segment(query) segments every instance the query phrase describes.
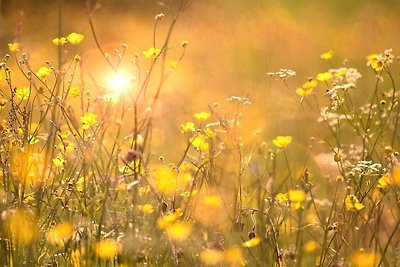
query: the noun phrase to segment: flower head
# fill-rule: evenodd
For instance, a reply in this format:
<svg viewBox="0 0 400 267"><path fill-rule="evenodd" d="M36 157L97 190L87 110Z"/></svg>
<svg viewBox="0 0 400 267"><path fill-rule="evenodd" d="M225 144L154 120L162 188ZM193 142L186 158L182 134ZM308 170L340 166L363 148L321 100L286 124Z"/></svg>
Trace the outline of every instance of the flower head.
<svg viewBox="0 0 400 267"><path fill-rule="evenodd" d="M19 52L21 49L21 44L19 43L9 43L8 46L10 52L12 53Z"/></svg>
<svg viewBox="0 0 400 267"><path fill-rule="evenodd" d="M158 57L160 55L161 51L161 50L157 48L152 47L147 50L143 52L143 54L146 58L150 59L154 59Z"/></svg>
<svg viewBox="0 0 400 267"><path fill-rule="evenodd" d="M288 146L292 141L292 136L277 136L273 141L272 140L273 144L279 148L284 148Z"/></svg>
<svg viewBox="0 0 400 267"><path fill-rule="evenodd" d="M118 242L112 239L106 239L100 241L96 243L95 248L95 252L97 256L101 259L112 259L120 253L122 249L122 245Z"/></svg>
<svg viewBox="0 0 400 267"><path fill-rule="evenodd" d="M73 32L69 34L66 38L67 39L69 43L74 44L72 45L78 44L83 41L84 37L84 35L82 34L77 33Z"/></svg>
<svg viewBox="0 0 400 267"><path fill-rule="evenodd" d="M97 122L97 115L89 112L89 113L84 114L80 119L82 124L82 129L87 130L92 126L96 124Z"/></svg>
<svg viewBox="0 0 400 267"><path fill-rule="evenodd" d="M67 43L67 38L65 37L59 37L61 38L56 38L52 39L52 42L54 45L61 46Z"/></svg>
<svg viewBox="0 0 400 267"><path fill-rule="evenodd" d="M50 68L49 68L45 66L41 66L43 67L40 67L36 73L36 74L40 80L45 81L49 74L50 75L52 71Z"/></svg>
<svg viewBox="0 0 400 267"><path fill-rule="evenodd" d="M334 51L333 50L329 50L329 51L322 54L320 56L321 59L328 60L332 58L334 54Z"/></svg>

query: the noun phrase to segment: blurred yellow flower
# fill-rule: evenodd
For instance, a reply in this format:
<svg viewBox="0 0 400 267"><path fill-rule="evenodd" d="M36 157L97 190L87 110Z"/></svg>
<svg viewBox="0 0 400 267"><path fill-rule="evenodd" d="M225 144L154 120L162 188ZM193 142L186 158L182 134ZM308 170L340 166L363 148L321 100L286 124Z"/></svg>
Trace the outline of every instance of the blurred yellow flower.
<svg viewBox="0 0 400 267"><path fill-rule="evenodd" d="M302 88L305 89L314 89L318 84L316 80L312 79L308 81L302 85Z"/></svg>
<svg viewBox="0 0 400 267"><path fill-rule="evenodd" d="M54 245L61 247L63 247L68 240L72 237L73 231L73 227L70 223L66 222L67 223L62 223L55 226L46 234L47 242Z"/></svg>
<svg viewBox="0 0 400 267"><path fill-rule="evenodd" d="M63 156L61 155L57 156L57 157L52 159L53 164L58 168L63 168L66 162Z"/></svg>
<svg viewBox="0 0 400 267"><path fill-rule="evenodd" d="M318 73L316 77L317 80L323 82L330 81L328 80L332 79L333 75L329 72L325 72L321 73Z"/></svg>
<svg viewBox="0 0 400 267"><path fill-rule="evenodd" d="M161 52L161 50L153 47L152 47L147 50L143 52L143 54L146 58L150 59L154 59L158 57Z"/></svg>
<svg viewBox="0 0 400 267"><path fill-rule="evenodd" d="M379 178L377 187L380 188L384 189L388 187L392 184L392 180L391 179L388 175L384 175L380 178Z"/></svg>
<svg viewBox="0 0 400 267"><path fill-rule="evenodd" d="M147 204L142 205L138 205L138 209L142 212L144 213L142 214L148 215L152 214L154 211L154 209L152 205L147 203Z"/></svg>
<svg viewBox="0 0 400 267"><path fill-rule="evenodd" d="M347 195L346 199L345 200L345 205L347 210L352 211L358 211L363 209L364 207L364 206L358 199L355 195Z"/></svg>
<svg viewBox="0 0 400 267"><path fill-rule="evenodd" d="M179 241L183 241L187 239L191 234L192 232L192 228L193 228L191 224L187 222L178 222L178 221L168 225L167 224L166 231L168 235L172 240Z"/></svg>
<svg viewBox="0 0 400 267"><path fill-rule="evenodd" d="M225 257L223 252L219 250L215 249L207 249L200 252L200 259L203 264L208 265L213 265L220 264L224 261Z"/></svg>
<svg viewBox="0 0 400 267"><path fill-rule="evenodd" d="M182 124L180 125L181 133L192 132L196 130L195 125L193 122L189 121L184 124Z"/></svg>
<svg viewBox="0 0 400 267"><path fill-rule="evenodd" d="M273 141L272 140L273 144L279 148L284 148L288 146L292 141L292 136L277 136Z"/></svg>
<svg viewBox="0 0 400 267"><path fill-rule="evenodd" d="M18 87L15 91L15 96L20 99L23 100L27 100L29 98L31 91L31 89L27 86L21 86L23 87Z"/></svg>
<svg viewBox="0 0 400 267"><path fill-rule="evenodd" d="M175 61L168 61L168 65L173 69L177 69L179 66L179 62Z"/></svg>
<svg viewBox="0 0 400 267"><path fill-rule="evenodd" d="M37 221L34 215L34 213L27 209L18 209L14 211L8 211L7 223L8 225L12 240L17 243L23 245L28 245L35 241L38 236L39 230L37 225Z"/></svg>
<svg viewBox="0 0 400 267"><path fill-rule="evenodd" d="M291 207L291 208L296 210L301 208L302 206L302 205L306 199L306 195L304 191L300 190L289 190L287 194Z"/></svg>
<svg viewBox="0 0 400 267"><path fill-rule="evenodd" d="M85 177L81 176L80 178L79 176L77 183L76 181L75 187L77 191L82 192L84 191L85 181Z"/></svg>
<svg viewBox="0 0 400 267"><path fill-rule="evenodd" d="M305 97L309 95L311 95L311 94L313 91L313 89L307 89L301 88L297 88L295 92L297 92L295 93L301 97Z"/></svg>
<svg viewBox="0 0 400 267"><path fill-rule="evenodd" d="M86 113L82 116L80 118L82 125L82 129L86 130L97 123L97 115L89 112L90 113Z"/></svg>
<svg viewBox="0 0 400 267"><path fill-rule="evenodd" d="M69 34L66 38L67 39L69 43L74 44L72 45L79 44L84 39L84 35L82 34L77 33L73 32Z"/></svg>
<svg viewBox="0 0 400 267"><path fill-rule="evenodd" d="M216 208L221 206L222 202L220 197L216 195L206 195L205 197L204 195L203 201L206 206L212 207Z"/></svg>
<svg viewBox="0 0 400 267"><path fill-rule="evenodd" d="M21 49L21 44L19 43L9 43L8 46L10 52L12 53L19 52Z"/></svg>
<svg viewBox="0 0 400 267"><path fill-rule="evenodd" d="M67 38L65 37L59 37L61 38L56 38L52 39L52 42L53 44L58 46L63 45L67 43Z"/></svg>
<svg viewBox="0 0 400 267"><path fill-rule="evenodd" d="M192 143L192 144L195 149L202 151L206 151L209 149L209 145L206 136L201 134L198 134L188 140Z"/></svg>
<svg viewBox="0 0 400 267"><path fill-rule="evenodd" d="M47 77L51 74L52 70L49 68L45 66L41 66L43 67L40 67L36 73L36 74L40 80L45 81Z"/></svg>
<svg viewBox="0 0 400 267"><path fill-rule="evenodd" d="M351 257L351 260L352 266L357 267L373 267L377 266L379 257L374 252L358 251L359 252L355 252Z"/></svg>
<svg viewBox="0 0 400 267"><path fill-rule="evenodd" d="M225 252L225 259L227 263L231 266L243 266L247 263L246 262L243 256L242 252L240 248L235 246L235 247L228 248Z"/></svg>
<svg viewBox="0 0 400 267"><path fill-rule="evenodd" d="M183 213L181 209L176 209L176 210L165 215L157 219L157 223L160 228L164 229L168 226L174 222L180 217L184 214Z"/></svg>
<svg viewBox="0 0 400 267"><path fill-rule="evenodd" d="M81 90L80 90L79 86L72 86L69 91L68 94L69 96L74 97L75 97L79 96Z"/></svg>
<svg viewBox="0 0 400 267"><path fill-rule="evenodd" d="M154 185L157 191L163 194L169 195L173 194L175 190L176 180L178 174L177 170L174 169L166 166L162 166L162 167L153 172L152 176Z"/></svg>
<svg viewBox="0 0 400 267"><path fill-rule="evenodd" d="M205 127L207 128L204 128L204 132L206 136L210 138L214 138L216 136L216 132L215 132L211 129L209 127Z"/></svg>
<svg viewBox="0 0 400 267"><path fill-rule="evenodd" d="M255 237L251 239L242 243L242 246L245 247L249 248L254 247L260 244L262 240L260 237Z"/></svg>
<svg viewBox="0 0 400 267"><path fill-rule="evenodd" d="M113 239L107 239L99 241L95 245L95 252L97 256L101 259L107 260L108 259L112 259L118 255L122 250L122 244Z"/></svg>
<svg viewBox="0 0 400 267"><path fill-rule="evenodd" d="M195 113L194 116L196 119L200 121L204 121L208 119L211 115L210 113L206 112L198 112L200 113Z"/></svg>
<svg viewBox="0 0 400 267"><path fill-rule="evenodd" d="M328 60L332 58L334 54L334 51L333 50L329 50L329 51L322 54L320 56L321 59Z"/></svg>
<svg viewBox="0 0 400 267"><path fill-rule="evenodd" d="M380 54L378 54L374 53L367 56L367 65L372 67L375 71L381 71L384 67L385 66L383 60L382 62Z"/></svg>
<svg viewBox="0 0 400 267"><path fill-rule="evenodd" d="M313 240L306 242L304 246L305 251L309 253L311 253L315 251L319 248L319 244L315 241L311 241Z"/></svg>

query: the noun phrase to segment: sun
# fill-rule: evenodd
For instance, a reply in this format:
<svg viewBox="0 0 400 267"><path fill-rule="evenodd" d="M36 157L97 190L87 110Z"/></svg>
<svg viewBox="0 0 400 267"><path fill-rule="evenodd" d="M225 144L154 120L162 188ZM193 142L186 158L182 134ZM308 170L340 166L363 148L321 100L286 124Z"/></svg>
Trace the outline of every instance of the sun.
<svg viewBox="0 0 400 267"><path fill-rule="evenodd" d="M128 90L129 89L131 77L125 73L121 72L116 72L108 75L106 79L105 85L108 90L114 92L112 93L120 94Z"/></svg>

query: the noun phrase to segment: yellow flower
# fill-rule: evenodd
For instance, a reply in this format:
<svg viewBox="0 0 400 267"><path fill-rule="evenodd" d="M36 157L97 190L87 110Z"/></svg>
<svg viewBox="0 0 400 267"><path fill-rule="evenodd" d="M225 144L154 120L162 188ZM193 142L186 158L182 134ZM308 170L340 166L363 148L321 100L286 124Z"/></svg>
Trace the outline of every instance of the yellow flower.
<svg viewBox="0 0 400 267"><path fill-rule="evenodd" d="M222 251L215 249L207 249L200 252L200 259L203 264L208 265L215 265L219 264L223 262L225 257L224 258L224 254Z"/></svg>
<svg viewBox="0 0 400 267"><path fill-rule="evenodd" d="M108 259L112 259L118 255L122 250L122 245L116 241L112 239L106 239L100 241L96 243L95 248L95 252L97 256L101 259L107 260Z"/></svg>
<svg viewBox="0 0 400 267"><path fill-rule="evenodd" d="M384 175L378 180L378 184L377 187L380 188L384 189L388 187L392 184L392 180L390 179L388 175Z"/></svg>
<svg viewBox="0 0 400 267"><path fill-rule="evenodd" d="M97 123L97 115L89 112L80 117L80 118L82 125L82 129L84 130L88 130L89 128Z"/></svg>
<svg viewBox="0 0 400 267"><path fill-rule="evenodd" d="M43 66L44 67L40 67L36 73L36 74L40 80L45 81L47 77L51 74L52 70L50 68Z"/></svg>
<svg viewBox="0 0 400 267"><path fill-rule="evenodd" d="M206 136L205 136L201 134L198 134L188 140L192 143L192 144L195 149L202 151L207 151L209 148L209 144L208 144Z"/></svg>
<svg viewBox="0 0 400 267"><path fill-rule="evenodd" d="M313 92L313 89L309 89L297 88L295 92L296 92L296 94L302 97L305 97L309 95Z"/></svg>
<svg viewBox="0 0 400 267"><path fill-rule="evenodd" d="M205 129L204 127L204 132L206 136L210 138L214 138L216 135L216 133L208 127L206 127Z"/></svg>
<svg viewBox="0 0 400 267"><path fill-rule="evenodd" d="M61 223L52 228L46 235L47 241L48 242L54 245L58 246L63 247L68 240L72 237L73 231L73 226L69 223Z"/></svg>
<svg viewBox="0 0 400 267"><path fill-rule="evenodd" d="M26 86L22 86L22 87L17 88L15 92L15 96L20 99L23 100L27 100L29 98L31 91L31 89L30 88Z"/></svg>
<svg viewBox="0 0 400 267"><path fill-rule="evenodd" d="M180 125L181 133L192 132L196 130L195 125L194 123L189 121L184 124L182 124Z"/></svg>
<svg viewBox="0 0 400 267"><path fill-rule="evenodd" d="M289 199L288 200L288 195L285 193L278 193L275 197L276 202L281 205L284 205L288 203Z"/></svg>
<svg viewBox="0 0 400 267"><path fill-rule="evenodd" d="M175 61L168 61L168 65L173 69L177 69L179 66L179 62Z"/></svg>
<svg viewBox="0 0 400 267"><path fill-rule="evenodd" d="M168 235L172 240L179 241L183 241L185 240L191 235L192 231L192 226L190 223L184 222L175 222L171 224L170 224L166 227L166 231Z"/></svg>
<svg viewBox="0 0 400 267"><path fill-rule="evenodd" d="M305 251L309 253L311 253L315 251L319 248L319 244L315 241L308 241L304 246Z"/></svg>
<svg viewBox="0 0 400 267"><path fill-rule="evenodd" d="M19 209L14 212L10 211L7 213L11 213L7 219L7 221L11 237L14 241L14 242L18 243L22 245L28 245L32 243L37 238L39 231L37 224L37 221L34 215L30 210L24 209Z"/></svg>
<svg viewBox="0 0 400 267"><path fill-rule="evenodd" d="M206 195L203 199L203 201L206 206L217 208L221 206L222 202L220 197L215 195Z"/></svg>
<svg viewBox="0 0 400 267"><path fill-rule="evenodd" d="M152 205L150 204L146 204L142 205L138 205L138 209L146 215L149 215L153 213L154 211L154 209Z"/></svg>
<svg viewBox="0 0 400 267"><path fill-rule="evenodd" d="M385 66L383 61L381 59L381 55L375 53L367 56L367 65L372 67L375 71L381 71L384 67Z"/></svg>
<svg viewBox="0 0 400 267"><path fill-rule="evenodd" d="M78 178L78 180L75 185L77 191L82 192L83 192L84 188L85 184L84 186L85 181L85 177L82 176Z"/></svg>
<svg viewBox="0 0 400 267"><path fill-rule="evenodd" d="M164 166L153 172L152 176L153 178L154 185L157 191L158 191L163 194L169 195L173 194L175 190L176 180L178 173L177 171L171 168Z"/></svg>
<svg viewBox="0 0 400 267"><path fill-rule="evenodd" d="M74 44L72 45L79 44L84 39L84 35L83 34L79 34L74 32L70 33L66 38L67 39L69 43Z"/></svg>
<svg viewBox="0 0 400 267"><path fill-rule="evenodd" d="M292 136L277 136L273 141L272 140L273 144L279 148L284 148L288 146L292 141Z"/></svg>
<svg viewBox="0 0 400 267"><path fill-rule="evenodd" d="M80 90L79 86L75 86L71 87L68 93L68 95L72 97L76 97L79 96L81 90Z"/></svg>
<svg viewBox="0 0 400 267"><path fill-rule="evenodd" d="M67 43L67 38L65 37L61 37L59 38L54 38L52 41L53 44L58 46L63 45Z"/></svg>
<svg viewBox="0 0 400 267"><path fill-rule="evenodd" d="M332 58L334 54L334 51L333 50L329 50L329 51L322 54L320 56L321 59L328 60Z"/></svg>
<svg viewBox="0 0 400 267"><path fill-rule="evenodd" d="M231 247L226 250L226 256L225 258L227 263L231 266L244 266L246 263L241 250L239 247Z"/></svg>
<svg viewBox="0 0 400 267"><path fill-rule="evenodd" d="M291 208L294 210L300 209L302 206L302 205L306 199L306 195L304 191L300 190L289 190L287 194L291 205Z"/></svg>
<svg viewBox="0 0 400 267"><path fill-rule="evenodd" d="M260 244L262 240L260 237L255 237L251 239L242 243L242 246L245 247L249 248L254 247Z"/></svg>
<svg viewBox="0 0 400 267"><path fill-rule="evenodd" d="M314 89L317 85L318 84L316 80L312 79L313 80L310 80L303 84L302 87L304 89Z"/></svg>
<svg viewBox="0 0 400 267"><path fill-rule="evenodd" d="M169 213L164 216L157 219L157 223L160 228L163 229L170 225L183 215L183 213L181 209L177 209L174 211Z"/></svg>
<svg viewBox="0 0 400 267"><path fill-rule="evenodd" d="M66 162L64 158L62 158L64 157L60 155L56 157L57 158L52 159L53 164L58 168L63 168Z"/></svg>
<svg viewBox="0 0 400 267"><path fill-rule="evenodd" d="M316 77L317 80L323 82L330 81L328 80L332 79L333 75L329 72L325 72L321 73L318 73Z"/></svg>
<svg viewBox="0 0 400 267"><path fill-rule="evenodd" d="M355 195L347 195L346 199L345 200L345 205L347 210L352 211L358 211L363 209L364 207L364 206L358 199Z"/></svg>
<svg viewBox="0 0 400 267"><path fill-rule="evenodd" d="M9 43L8 46L10 52L12 53L19 52L21 49L21 44L19 43Z"/></svg>
<svg viewBox="0 0 400 267"><path fill-rule="evenodd" d="M154 59L158 57L161 52L161 50L153 47L152 47L147 50L143 52L143 54L146 58L150 59Z"/></svg>
<svg viewBox="0 0 400 267"><path fill-rule="evenodd" d="M210 113L206 112L202 112L198 113L195 113L194 116L196 119L200 121L204 121L208 119L211 115Z"/></svg>
<svg viewBox="0 0 400 267"><path fill-rule="evenodd" d="M351 256L351 260L352 266L357 267L373 267L377 266L379 256L372 252L360 251L358 251Z"/></svg>

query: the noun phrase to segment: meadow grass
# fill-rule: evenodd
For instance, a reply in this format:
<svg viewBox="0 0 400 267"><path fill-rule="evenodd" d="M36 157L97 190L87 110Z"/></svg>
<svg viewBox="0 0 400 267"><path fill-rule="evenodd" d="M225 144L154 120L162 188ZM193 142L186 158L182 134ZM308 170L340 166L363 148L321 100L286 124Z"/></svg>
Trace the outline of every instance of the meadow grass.
<svg viewBox="0 0 400 267"><path fill-rule="evenodd" d="M391 49L366 56L364 68L360 71L346 64L333 66L334 51L328 51L320 55L330 68L305 79L301 86L291 83L295 71L287 69L266 73L265 79L275 79L284 83L294 100L305 114L313 114L317 123L308 125L318 135L302 145L290 135L283 134L264 141L262 133L253 131L251 140L243 137L246 110L256 101L245 96L227 96L225 103L211 103L179 125L176 135L184 141L184 148L170 141L165 145L178 159L175 163L153 152L151 145L158 141L154 131L154 116L163 100L162 94L165 83L180 66L189 44L186 40L181 43L179 56L174 58L169 54L174 29L181 16L193 2L189 0L181 0L169 8L169 14L158 13L154 18L154 26L149 46L129 60L131 65L129 73L122 69L129 47L124 44L110 52L103 49L93 18L97 7L86 0L86 12L95 46L110 70L105 83L97 82L105 77L85 76L85 58L76 52L88 36L73 32L63 35L60 24L59 33L52 41L58 50L57 64L47 60L42 66L32 66L23 43L11 42L0 64L0 128L1 132L0 185L0 263L4 266L305 266L398 266L399 240L399 194L400 176L398 131L400 112L395 58ZM375 82L361 94L357 86L363 75L375 77Z"/></svg>

